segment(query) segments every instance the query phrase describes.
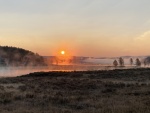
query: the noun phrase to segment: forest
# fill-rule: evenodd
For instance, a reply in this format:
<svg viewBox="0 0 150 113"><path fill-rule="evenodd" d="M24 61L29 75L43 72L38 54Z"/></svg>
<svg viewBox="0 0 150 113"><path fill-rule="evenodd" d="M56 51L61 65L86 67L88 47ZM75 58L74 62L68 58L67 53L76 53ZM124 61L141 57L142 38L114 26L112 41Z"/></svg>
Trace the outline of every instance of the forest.
<svg viewBox="0 0 150 113"><path fill-rule="evenodd" d="M36 53L31 52L31 51L20 48L14 47L4 46L0 46L0 65L3 66L46 66L46 63L44 62L44 58L38 54Z"/></svg>

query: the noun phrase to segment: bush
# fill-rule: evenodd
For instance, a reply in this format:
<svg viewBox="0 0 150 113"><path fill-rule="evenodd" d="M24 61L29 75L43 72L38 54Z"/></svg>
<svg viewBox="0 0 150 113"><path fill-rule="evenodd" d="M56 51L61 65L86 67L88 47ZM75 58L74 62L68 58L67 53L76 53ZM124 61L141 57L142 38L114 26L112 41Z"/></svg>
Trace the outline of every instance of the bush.
<svg viewBox="0 0 150 113"><path fill-rule="evenodd" d="M25 86L19 86L18 89L23 92L27 90L27 87Z"/></svg>

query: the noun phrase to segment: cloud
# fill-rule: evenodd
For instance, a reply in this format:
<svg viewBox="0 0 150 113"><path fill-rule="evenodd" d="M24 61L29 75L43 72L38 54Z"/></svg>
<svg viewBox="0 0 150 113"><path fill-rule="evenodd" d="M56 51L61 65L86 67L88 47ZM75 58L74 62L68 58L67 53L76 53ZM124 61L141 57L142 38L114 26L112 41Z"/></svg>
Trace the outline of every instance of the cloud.
<svg viewBox="0 0 150 113"><path fill-rule="evenodd" d="M150 30L145 32L139 36L134 39L137 41L145 41L150 39Z"/></svg>
<svg viewBox="0 0 150 113"><path fill-rule="evenodd" d="M150 30L144 32L138 36L134 38L134 41L131 46L130 49L134 55L149 55L150 53L149 43L150 41Z"/></svg>

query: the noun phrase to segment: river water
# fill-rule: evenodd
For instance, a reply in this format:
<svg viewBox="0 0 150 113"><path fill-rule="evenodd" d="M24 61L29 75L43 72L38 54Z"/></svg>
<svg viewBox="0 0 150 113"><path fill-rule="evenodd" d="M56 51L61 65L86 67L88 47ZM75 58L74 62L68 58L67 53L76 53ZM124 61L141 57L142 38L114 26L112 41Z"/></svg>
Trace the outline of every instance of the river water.
<svg viewBox="0 0 150 113"><path fill-rule="evenodd" d="M122 68L123 67L119 67L115 68L112 64L112 61L113 63L114 59L87 59L84 64L80 64L76 65L78 64L66 65L53 65L46 67L0 67L0 77L12 77L19 76L31 73L37 72L41 72L58 71L79 71L96 70L105 70L120 69L120 68L122 69L135 68L135 66L130 66L129 63L129 59L125 59L125 63L126 67Z"/></svg>
<svg viewBox="0 0 150 113"><path fill-rule="evenodd" d="M106 70L119 69L123 69L134 68L132 67L128 67L130 66L124 67L117 67L117 68L110 66L106 66L90 65L60 65L58 66L41 67L0 67L0 77L12 77L19 76L31 73L38 72L42 72L57 71L85 71L100 70Z"/></svg>

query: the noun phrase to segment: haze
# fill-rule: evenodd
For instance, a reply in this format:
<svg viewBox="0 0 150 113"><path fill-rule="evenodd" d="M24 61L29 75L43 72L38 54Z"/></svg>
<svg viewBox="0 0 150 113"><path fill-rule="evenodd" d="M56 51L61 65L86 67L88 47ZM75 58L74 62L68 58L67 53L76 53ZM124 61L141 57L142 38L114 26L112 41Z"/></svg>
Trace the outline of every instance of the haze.
<svg viewBox="0 0 150 113"><path fill-rule="evenodd" d="M150 47L149 49L150 33L150 17L149 13L150 9L150 0L86 0L24 0L0 0L0 44L24 48L40 54L44 56L54 55L55 52L61 49L66 50L72 53L72 55L83 56L112 56L135 55L149 55Z"/></svg>

